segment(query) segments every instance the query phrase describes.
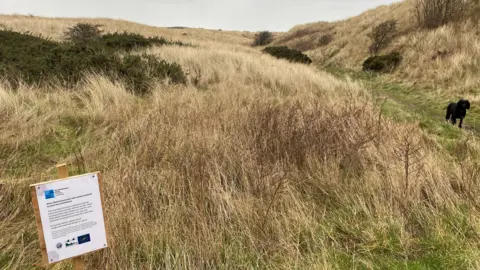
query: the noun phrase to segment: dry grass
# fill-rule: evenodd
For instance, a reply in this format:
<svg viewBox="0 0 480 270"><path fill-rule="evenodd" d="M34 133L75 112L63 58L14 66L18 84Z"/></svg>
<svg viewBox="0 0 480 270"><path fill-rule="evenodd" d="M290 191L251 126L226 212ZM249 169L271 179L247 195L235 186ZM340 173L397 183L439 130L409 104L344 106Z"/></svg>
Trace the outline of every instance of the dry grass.
<svg viewBox="0 0 480 270"><path fill-rule="evenodd" d="M478 24L470 21L465 21L457 25L447 25L434 30L419 30L415 22L412 0L407 0L392 5L379 7L352 18L332 23L319 22L294 27L277 42L293 47L307 49L307 54L319 63L324 64L334 64L353 69L361 69L361 64L369 54L368 50L369 42L367 35L372 28L384 21L393 19L398 21L399 38L383 51L386 52L396 50L401 51L405 57L404 61L392 78L408 82L443 90L453 96L473 92L477 94L480 85L479 74L480 45ZM333 34L333 41L327 46L321 46L317 40L324 34ZM300 38L295 38L298 32L312 33Z"/></svg>
<svg viewBox="0 0 480 270"><path fill-rule="evenodd" d="M219 45L223 44L236 45L250 45L253 41L255 33L250 32L230 31L224 31L205 29L197 29L191 28L179 29L163 28L133 23L127 21L107 19L82 19L50 18L16 15L12 16L8 15L0 15L0 26L22 32L29 31L35 34L41 34L46 37L50 37L55 40L59 40L63 38L63 32L69 27L74 25L79 22L85 22L103 25L102 29L106 32L126 31L133 32L146 36L163 36L170 39L179 40L207 46L213 44Z"/></svg>
<svg viewBox="0 0 480 270"><path fill-rule="evenodd" d="M219 44L197 48L165 47L149 50L167 60L177 62L190 71L188 86L158 85L150 97L141 99L128 93L123 86L94 75L90 76L86 84L75 91L22 88L14 92L4 85L0 89L0 166L4 185L0 192L0 265L8 269L26 269L39 262L40 256L28 185L55 177L54 164L67 161L74 172L102 170L104 176L105 203L110 249L87 256L87 269L235 269L256 268L279 269L315 269L430 267L452 267L475 268L479 266L478 238L479 232L478 190L475 158L478 154L476 138L465 143L468 152L459 151L461 158L456 160L450 151L424 135L417 125L396 124L381 117L379 106L358 83L339 80L314 68L275 59L240 45ZM403 149L407 142L413 142L416 152L410 152L413 169L406 175ZM66 269L68 265L61 263L52 269Z"/></svg>

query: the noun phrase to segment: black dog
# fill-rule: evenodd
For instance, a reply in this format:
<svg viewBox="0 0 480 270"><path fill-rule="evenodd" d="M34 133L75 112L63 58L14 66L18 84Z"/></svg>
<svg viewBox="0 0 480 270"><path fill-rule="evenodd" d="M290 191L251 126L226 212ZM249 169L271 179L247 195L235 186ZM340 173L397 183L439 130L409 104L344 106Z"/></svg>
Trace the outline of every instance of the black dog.
<svg viewBox="0 0 480 270"><path fill-rule="evenodd" d="M447 108L446 120L448 123L449 119L454 126L456 123L456 119L460 119L459 128L462 128L463 119L465 118L467 110L470 109L470 102L467 100L462 99L456 103L450 103Z"/></svg>

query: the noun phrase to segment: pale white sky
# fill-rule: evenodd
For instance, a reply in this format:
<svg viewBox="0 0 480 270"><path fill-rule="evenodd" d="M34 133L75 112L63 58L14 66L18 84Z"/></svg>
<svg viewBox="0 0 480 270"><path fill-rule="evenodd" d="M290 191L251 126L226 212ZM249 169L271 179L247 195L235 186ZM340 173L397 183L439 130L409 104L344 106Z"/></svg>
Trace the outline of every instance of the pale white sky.
<svg viewBox="0 0 480 270"><path fill-rule="evenodd" d="M0 0L0 14L32 14L37 16L60 17L101 17L123 19L156 26L182 26L213 29L259 31L259 30L286 31L296 25L309 22L338 20L357 15L376 6L398 2L398 0Z"/></svg>

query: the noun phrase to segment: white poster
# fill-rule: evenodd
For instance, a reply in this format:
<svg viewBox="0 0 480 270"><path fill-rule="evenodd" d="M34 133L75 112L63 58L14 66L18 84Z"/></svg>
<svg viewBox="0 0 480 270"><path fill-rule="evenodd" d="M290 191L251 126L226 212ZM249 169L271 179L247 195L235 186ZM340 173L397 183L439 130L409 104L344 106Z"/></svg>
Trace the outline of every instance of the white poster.
<svg viewBox="0 0 480 270"><path fill-rule="evenodd" d="M35 186L46 247L47 254L49 263L53 263L107 247L106 233L100 191L98 174L87 174L79 176L67 178L64 180L42 183Z"/></svg>

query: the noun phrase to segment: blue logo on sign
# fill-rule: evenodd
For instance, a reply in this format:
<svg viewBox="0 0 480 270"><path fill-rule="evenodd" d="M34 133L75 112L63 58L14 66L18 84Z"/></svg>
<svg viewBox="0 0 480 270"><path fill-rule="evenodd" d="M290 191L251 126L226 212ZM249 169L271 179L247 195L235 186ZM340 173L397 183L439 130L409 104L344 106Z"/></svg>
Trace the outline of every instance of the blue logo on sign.
<svg viewBox="0 0 480 270"><path fill-rule="evenodd" d="M90 242L91 238L90 240L90 234L86 234L86 235L79 236L78 239L78 244L82 244L85 243Z"/></svg>
<svg viewBox="0 0 480 270"><path fill-rule="evenodd" d="M50 199L55 198L55 195L54 190L46 190L45 192L44 190L45 197L46 199Z"/></svg>

